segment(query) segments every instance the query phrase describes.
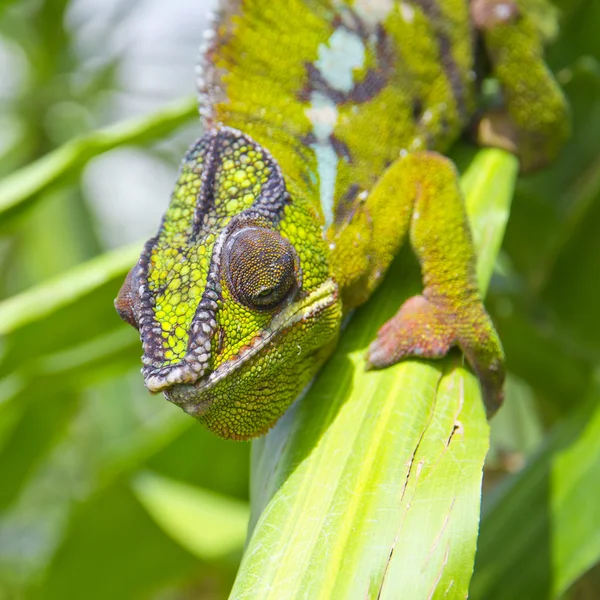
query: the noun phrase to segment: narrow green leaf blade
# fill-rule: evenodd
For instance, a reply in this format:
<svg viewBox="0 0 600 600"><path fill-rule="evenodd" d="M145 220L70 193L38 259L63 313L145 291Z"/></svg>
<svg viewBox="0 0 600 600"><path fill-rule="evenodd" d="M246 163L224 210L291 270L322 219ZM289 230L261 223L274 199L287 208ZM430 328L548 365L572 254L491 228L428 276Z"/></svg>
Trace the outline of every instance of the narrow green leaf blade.
<svg viewBox="0 0 600 600"><path fill-rule="evenodd" d="M6 177L0 184L0 222L4 228L11 219L33 203L39 197L39 193L70 173L75 172L97 155L122 145L141 143L160 138L193 118L197 112L196 99L189 98L172 104L152 115L134 119L99 130L79 139L75 139Z"/></svg>
<svg viewBox="0 0 600 600"><path fill-rule="evenodd" d="M469 216L473 238L478 253L477 274L480 290L487 290L502 243L505 226L508 220L515 179L518 173L519 166L516 158L498 149L488 149L483 152L479 152L474 161L461 178L461 187L465 196L466 209Z"/></svg>
<svg viewBox="0 0 600 600"><path fill-rule="evenodd" d="M0 335L6 335L28 324L41 319L68 305L76 302L108 282L125 275L138 258L142 244L135 243L92 259L52 279L35 286L0 303Z"/></svg>

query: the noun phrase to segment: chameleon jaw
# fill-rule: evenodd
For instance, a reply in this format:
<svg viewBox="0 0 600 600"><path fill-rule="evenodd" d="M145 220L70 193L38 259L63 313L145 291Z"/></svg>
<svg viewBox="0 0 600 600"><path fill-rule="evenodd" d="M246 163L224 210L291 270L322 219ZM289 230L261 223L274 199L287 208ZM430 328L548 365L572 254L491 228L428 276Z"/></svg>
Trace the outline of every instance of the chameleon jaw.
<svg viewBox="0 0 600 600"><path fill-rule="evenodd" d="M185 412L195 417L201 416L208 408L211 399L203 400L202 395L245 364L292 326L304 320L309 319L336 302L338 293L337 285L333 279L328 279L304 299L289 306L283 311L274 317L269 326L236 356L230 358L219 366L207 376L190 383L178 383L163 390L167 399L181 407Z"/></svg>

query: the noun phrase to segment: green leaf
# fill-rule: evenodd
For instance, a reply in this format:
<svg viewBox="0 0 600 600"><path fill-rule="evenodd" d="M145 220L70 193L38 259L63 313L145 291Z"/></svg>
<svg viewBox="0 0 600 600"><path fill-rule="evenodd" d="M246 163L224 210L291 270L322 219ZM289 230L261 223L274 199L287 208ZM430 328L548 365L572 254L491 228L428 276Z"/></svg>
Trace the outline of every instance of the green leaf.
<svg viewBox="0 0 600 600"><path fill-rule="evenodd" d="M105 254L81 264L52 279L14 296L0 303L0 335L5 335L54 313L64 307L77 302L108 282L125 275L139 257L141 244L137 243Z"/></svg>
<svg viewBox="0 0 600 600"><path fill-rule="evenodd" d="M3 229L15 217L35 202L41 191L58 182L67 175L74 174L92 158L111 149L128 144L142 144L161 137L171 132L174 128L191 120L197 112L197 101L191 98L173 104L152 115L135 119L108 127L67 143L43 157L8 176L0 184L0 218Z"/></svg>
<svg viewBox="0 0 600 600"><path fill-rule="evenodd" d="M478 252L477 274L480 290L486 291L496 264L496 260L502 244L503 236L510 212L510 206L518 165L515 158L497 150L490 149L479 153L461 178L461 186L465 199L465 205L469 217L474 243Z"/></svg>
<svg viewBox="0 0 600 600"><path fill-rule="evenodd" d="M508 357L510 370L526 381L534 390L548 423L569 411L584 398L592 381L596 364L600 361L600 331L596 300L600 291L597 255L599 250L597 230L600 225L600 154L598 142L600 135L600 64L589 57L582 57L560 73L573 112L573 134L557 162L547 169L519 181L504 246L506 253L510 258L510 272L503 282L505 294L489 303ZM576 11L585 10L590 13L577 18L578 30L582 22L595 23L593 15L600 5L585 0ZM560 42L564 50L583 39L571 36Z"/></svg>
<svg viewBox="0 0 600 600"><path fill-rule="evenodd" d="M501 470L514 471L521 468L529 455L538 448L543 439L543 430L535 403L535 399L531 388L521 380L509 374L505 386L506 399L501 411L495 416L491 423L491 444L486 461L486 469L488 473L491 468Z"/></svg>
<svg viewBox="0 0 600 600"><path fill-rule="evenodd" d="M134 244L90 260L0 303L0 332L3 352L0 358L0 371L3 375L17 372L23 381L47 375L66 378L70 372L101 372L105 366L118 365L121 370L139 364L139 337L133 329L122 322L114 309L113 302L126 273L138 258L140 244Z"/></svg>
<svg viewBox="0 0 600 600"><path fill-rule="evenodd" d="M77 410L62 432L56 427L53 411L64 411L67 398L48 393L49 383L46 378L36 390L29 388L18 397L19 407L25 406L28 411L8 445L0 453L3 473L0 502L20 483L24 483L15 502L5 511L0 510L0 547L19 550L24 539L28 540L28 553L13 552L0 554L0 589L5 590L11 578L29 579L52 558L43 575L43 597L79 598L82 581L93 587L96 597L147 597L150 590L185 577L204 578L213 585L218 579L223 590L217 597L224 597L232 584L246 528L247 516L241 527L240 541L235 554L211 559L211 572L203 573L202 561L184 548L155 521L132 491L122 492L123 483L142 470L150 469L170 480L178 479L219 492L216 499L233 495L245 501L248 482L247 468L250 445L225 441L213 435L159 396L150 396L144 388L139 373L139 351L137 347L136 367L124 378L103 379L79 393ZM144 571L153 565L156 571L149 576ZM49 438L53 445L40 448ZM109 593L117 581L119 589ZM111 575L106 582L106 568Z"/></svg>
<svg viewBox="0 0 600 600"><path fill-rule="evenodd" d="M135 331L121 322L112 305L112 301L125 275L139 254L139 243L96 258L0 303L0 339L3 351L0 357L0 419L2 423L0 443L0 463L5 462L11 474L0 493L0 505L11 500L42 453L48 450L55 441L56 435L66 424L64 420L70 416L68 399L92 379L98 379L116 371L123 372L132 367L139 369L139 342Z"/></svg>
<svg viewBox="0 0 600 600"><path fill-rule="evenodd" d="M495 494L482 519L475 574L472 584L470 598L492 600L523 598L559 598L575 580L600 560L600 443L600 385L595 390L584 404L566 420L560 423L537 456L526 468L513 477Z"/></svg>
<svg viewBox="0 0 600 600"><path fill-rule="evenodd" d="M198 559L176 543L159 528L124 481L118 481L99 492L88 501L75 507L67 524L64 541L58 548L41 580L36 594L23 594L23 597L50 600L74 599L84 597L91 600L147 598L162 587L172 582L198 573Z"/></svg>
<svg viewBox="0 0 600 600"><path fill-rule="evenodd" d="M52 448L57 438L67 425L77 406L78 398L62 389L59 394L54 390L47 390L36 395L29 394L20 398L19 414L10 425L9 430L5 432L6 438L0 448L0 470L3 484L0 488L0 512L12 503L39 462L40 458ZM0 416L4 417L7 406L2 406Z"/></svg>
<svg viewBox="0 0 600 600"><path fill-rule="evenodd" d="M203 560L213 560L242 549L247 530L249 508L245 503L207 490L165 478L147 471L137 475L133 481L133 488L137 497L157 523L176 541Z"/></svg>
<svg viewBox="0 0 600 600"><path fill-rule="evenodd" d="M378 372L364 372L363 354L380 324L393 314L408 293L405 277L406 254L391 269L381 287L367 306L359 310L343 335L338 348L306 396L292 408L266 437L253 444L252 521L254 526L232 594L232 598L397 598L399 589L406 598L434 597L465 598L472 571L478 525L482 466L490 439L476 378L461 366L463 361L457 354L439 362L408 361ZM468 194L467 209L477 231L475 237L481 259L478 272L481 288L486 289L508 214L517 168L516 158L496 150L488 150L478 153L463 181Z"/></svg>

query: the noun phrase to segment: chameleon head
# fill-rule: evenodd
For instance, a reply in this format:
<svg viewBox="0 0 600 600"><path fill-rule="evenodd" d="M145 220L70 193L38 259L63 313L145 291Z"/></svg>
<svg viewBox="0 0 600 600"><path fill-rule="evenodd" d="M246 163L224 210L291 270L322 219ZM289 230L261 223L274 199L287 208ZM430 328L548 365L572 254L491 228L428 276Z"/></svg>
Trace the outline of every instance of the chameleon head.
<svg viewBox="0 0 600 600"><path fill-rule="evenodd" d="M256 437L270 428L311 379L325 356L325 350L338 334L342 306L330 270L318 215L307 199L290 197L278 165L268 151L237 130L222 127L205 135L189 149L181 167L178 182L157 236L148 241L139 260L128 275L114 304L122 318L139 330L144 352L142 370L148 390L161 393L222 437L240 439Z"/></svg>

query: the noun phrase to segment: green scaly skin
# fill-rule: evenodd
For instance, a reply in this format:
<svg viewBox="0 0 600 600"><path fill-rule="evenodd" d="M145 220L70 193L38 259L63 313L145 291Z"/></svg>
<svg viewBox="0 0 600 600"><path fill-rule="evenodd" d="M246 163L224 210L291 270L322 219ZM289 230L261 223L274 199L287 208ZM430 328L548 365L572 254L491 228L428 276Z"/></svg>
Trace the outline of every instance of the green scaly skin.
<svg viewBox="0 0 600 600"><path fill-rule="evenodd" d="M183 162L173 197L156 237L150 240L127 278L115 303L121 316L139 330L144 350L142 371L149 391L160 392L222 437L244 440L266 432L310 381L336 343L343 314L369 298L407 236L420 262L425 286L421 295L409 299L382 329L368 351L368 367L380 368L410 356L441 357L455 344L462 349L479 378L490 415L502 403L503 359L502 346L482 303L474 278L475 257L454 167L442 154L466 127L478 121L480 142L509 148L520 156L523 169L537 168L553 158L568 132L567 109L561 93L542 60L540 37L529 14L530 0L377 0L229 0L206 37L200 87L205 135L191 147ZM480 62L473 52L477 36L483 42L492 74L503 85L504 109L479 115L478 81L487 74L475 69Z"/></svg>

